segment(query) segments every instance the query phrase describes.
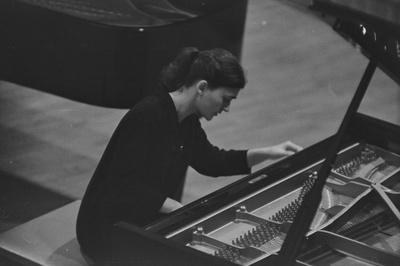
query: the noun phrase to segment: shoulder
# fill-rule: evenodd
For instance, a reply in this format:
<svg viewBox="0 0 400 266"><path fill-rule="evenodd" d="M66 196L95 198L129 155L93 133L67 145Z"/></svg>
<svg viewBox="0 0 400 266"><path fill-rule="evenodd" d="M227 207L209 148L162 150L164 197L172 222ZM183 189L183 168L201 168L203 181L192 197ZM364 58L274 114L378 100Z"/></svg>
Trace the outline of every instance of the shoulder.
<svg viewBox="0 0 400 266"><path fill-rule="evenodd" d="M155 95L150 95L145 97L141 100L134 106L131 109L131 111L136 112L141 112L146 111L157 110L161 108L161 99L159 96Z"/></svg>
<svg viewBox="0 0 400 266"><path fill-rule="evenodd" d="M127 116L129 117L133 117L137 116L146 117L150 116L151 117L155 116L162 115L162 108L161 99L155 95L150 95L152 96L147 96L140 101L133 107L128 111Z"/></svg>
<svg viewBox="0 0 400 266"><path fill-rule="evenodd" d="M162 109L161 105L160 100L157 96L147 96L141 100L130 109L128 111L124 116L120 122L119 125L120 128L128 128L132 127L136 128L141 126L150 127L154 127L157 122L161 119L162 115Z"/></svg>

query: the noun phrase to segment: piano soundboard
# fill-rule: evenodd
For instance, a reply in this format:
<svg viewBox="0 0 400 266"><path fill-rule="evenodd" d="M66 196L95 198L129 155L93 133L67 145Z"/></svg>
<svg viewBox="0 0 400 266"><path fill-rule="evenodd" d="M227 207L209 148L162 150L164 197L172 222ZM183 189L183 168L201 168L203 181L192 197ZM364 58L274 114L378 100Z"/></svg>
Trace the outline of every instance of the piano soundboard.
<svg viewBox="0 0 400 266"><path fill-rule="evenodd" d="M394 265L400 258L400 225L399 218L391 207L394 202L400 203L400 159L399 155L365 143L356 143L340 152L322 193L322 199L308 234L310 239L298 259L299 263L322 265L330 264L337 265L349 265L349 261L364 265L374 265L381 260L391 263L385 265ZM174 232L169 233L166 237L189 247L240 265L250 265L267 257L277 255L305 194L312 186L322 162L322 160L300 171L218 210L206 217ZM391 200L380 197L382 190ZM355 248L363 256L349 255L354 253ZM344 250L348 246L352 246L351 251ZM264 176L258 176L256 182Z"/></svg>

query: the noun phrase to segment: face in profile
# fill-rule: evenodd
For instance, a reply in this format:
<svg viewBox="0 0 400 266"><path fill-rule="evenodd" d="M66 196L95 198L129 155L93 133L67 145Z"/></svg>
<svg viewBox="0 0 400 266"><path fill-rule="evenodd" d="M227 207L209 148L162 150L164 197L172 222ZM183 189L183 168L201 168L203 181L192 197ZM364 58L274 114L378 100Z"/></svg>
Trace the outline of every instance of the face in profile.
<svg viewBox="0 0 400 266"><path fill-rule="evenodd" d="M213 117L216 116L224 111L228 112L230 108L231 101L237 98L240 89L236 89L223 87L219 87L212 89L206 86L202 90L199 96L198 107L198 112L200 117L204 117L208 121L212 120Z"/></svg>

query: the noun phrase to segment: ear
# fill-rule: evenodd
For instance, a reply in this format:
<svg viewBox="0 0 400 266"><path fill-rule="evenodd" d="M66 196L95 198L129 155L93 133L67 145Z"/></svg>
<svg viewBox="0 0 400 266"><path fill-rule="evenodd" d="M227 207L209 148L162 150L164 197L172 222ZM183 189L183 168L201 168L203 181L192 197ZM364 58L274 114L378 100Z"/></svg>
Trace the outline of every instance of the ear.
<svg viewBox="0 0 400 266"><path fill-rule="evenodd" d="M199 94L202 95L203 95L204 92L207 87L208 84L206 80L200 80L197 84L197 89Z"/></svg>

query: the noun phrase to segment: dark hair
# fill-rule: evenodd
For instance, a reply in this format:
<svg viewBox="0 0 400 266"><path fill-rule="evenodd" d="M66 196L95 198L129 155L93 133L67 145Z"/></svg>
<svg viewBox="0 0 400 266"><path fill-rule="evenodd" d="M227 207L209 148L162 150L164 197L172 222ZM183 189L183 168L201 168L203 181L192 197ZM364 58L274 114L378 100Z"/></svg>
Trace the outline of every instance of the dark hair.
<svg viewBox="0 0 400 266"><path fill-rule="evenodd" d="M161 80L163 86L167 88L169 92L177 90L183 86L190 86L198 80L206 80L210 88L222 87L243 89L246 83L246 80L243 68L235 57L229 52L223 49L216 49L203 51L199 51L195 48L189 47L183 49L171 63L163 69Z"/></svg>

